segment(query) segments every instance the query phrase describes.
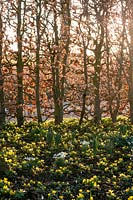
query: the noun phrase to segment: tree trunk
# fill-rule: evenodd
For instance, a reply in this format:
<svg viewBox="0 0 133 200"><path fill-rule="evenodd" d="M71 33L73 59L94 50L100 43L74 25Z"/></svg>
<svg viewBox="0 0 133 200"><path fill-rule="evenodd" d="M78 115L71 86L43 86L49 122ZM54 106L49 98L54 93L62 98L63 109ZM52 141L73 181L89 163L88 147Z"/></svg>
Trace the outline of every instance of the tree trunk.
<svg viewBox="0 0 133 200"><path fill-rule="evenodd" d="M18 87L17 94L17 122L18 126L19 126L23 125L24 121L23 110L23 70L22 53L22 35L21 30L22 26L21 15L21 2L22 4L21 0L18 1L17 19L17 42L18 48L17 65L17 83Z"/></svg>
<svg viewBox="0 0 133 200"><path fill-rule="evenodd" d="M55 105L55 124L57 125L61 123L62 123L63 119L63 111L62 113L63 109L63 108L60 104L56 98Z"/></svg>
<svg viewBox="0 0 133 200"><path fill-rule="evenodd" d="M95 96L94 101L94 121L95 123L99 123L101 119L101 115L100 100L100 74L101 68L100 70L101 65L100 67L101 59L101 52L102 44L99 44L95 52L95 55L96 59L94 67L95 68L94 83L93 81L95 89L94 88L95 93L94 91Z"/></svg>
<svg viewBox="0 0 133 200"><path fill-rule="evenodd" d="M83 94L82 99L82 108L80 116L79 125L81 125L82 124L85 113L86 97L87 89L87 87L86 87Z"/></svg>
<svg viewBox="0 0 133 200"><path fill-rule="evenodd" d="M57 62L52 68L53 84L53 91L54 97L53 95L54 101L54 113L55 123L56 125L61 123L63 120L63 111L62 113L63 108L62 101L60 93L60 89L59 78L59 67Z"/></svg>
<svg viewBox="0 0 133 200"><path fill-rule="evenodd" d="M2 20L1 11L0 14L0 129L1 129L5 122L5 113L4 98L4 92L3 90L4 78L2 74L2 41L3 37L2 32Z"/></svg>
<svg viewBox="0 0 133 200"><path fill-rule="evenodd" d="M36 16L36 26L37 30L36 43L37 48L36 51L36 65L35 69L36 77L36 86L35 84L36 90L35 88L36 96L36 105L37 113L38 123L42 122L41 108L40 103L40 66L39 68L40 62L40 54L39 56L40 50L40 42L41 38L40 31L40 24L41 8L41 1L39 0L39 4L37 1Z"/></svg>
<svg viewBox="0 0 133 200"><path fill-rule="evenodd" d="M53 83L53 87L54 101L54 105L55 109L54 111L55 123L56 125L61 123L63 120L63 104L61 96L60 84L59 77L59 66L57 61L55 64L56 65L52 67Z"/></svg>
<svg viewBox="0 0 133 200"><path fill-rule="evenodd" d="M100 100L100 95L99 86L99 82L98 80L96 91L95 89L95 93L94 108L94 121L95 123L99 123L101 119L101 115Z"/></svg>
<svg viewBox="0 0 133 200"><path fill-rule="evenodd" d="M132 125L133 123L133 1L131 0L129 2L129 8L131 9L130 12L131 10L130 17L130 23L129 21L130 25L129 24L130 28L129 26L130 31L129 29L130 35L130 62L129 77L129 96L130 112L130 118Z"/></svg>
<svg viewBox="0 0 133 200"><path fill-rule="evenodd" d="M61 80L60 99L60 111L61 119L63 122L63 117L64 113L63 106L65 95L65 81L66 71L68 64L69 47L70 41L70 33L71 19L70 10L71 0L61 0L62 17L61 26L61 35L62 51L66 52L62 55L62 76Z"/></svg>
<svg viewBox="0 0 133 200"><path fill-rule="evenodd" d="M83 38L84 53L84 73L85 87L82 98L82 108L80 117L79 124L80 126L82 124L85 113L86 99L87 92L88 88L88 80L87 65L87 51L86 53L87 48L85 44L85 42Z"/></svg>

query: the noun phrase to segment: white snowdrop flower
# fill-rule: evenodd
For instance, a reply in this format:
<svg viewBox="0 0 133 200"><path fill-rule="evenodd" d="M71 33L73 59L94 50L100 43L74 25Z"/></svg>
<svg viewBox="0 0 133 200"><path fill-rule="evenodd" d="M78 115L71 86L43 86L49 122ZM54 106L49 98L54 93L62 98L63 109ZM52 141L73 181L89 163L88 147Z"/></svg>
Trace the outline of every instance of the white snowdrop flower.
<svg viewBox="0 0 133 200"><path fill-rule="evenodd" d="M61 152L57 154L55 154L54 153L53 158L64 158L68 155L67 154L66 152Z"/></svg>
<svg viewBox="0 0 133 200"><path fill-rule="evenodd" d="M82 140L84 141L79 142L83 145L89 145L91 143L88 141Z"/></svg>
<svg viewBox="0 0 133 200"><path fill-rule="evenodd" d="M36 159L33 157L25 157L24 159L29 161L34 160Z"/></svg>

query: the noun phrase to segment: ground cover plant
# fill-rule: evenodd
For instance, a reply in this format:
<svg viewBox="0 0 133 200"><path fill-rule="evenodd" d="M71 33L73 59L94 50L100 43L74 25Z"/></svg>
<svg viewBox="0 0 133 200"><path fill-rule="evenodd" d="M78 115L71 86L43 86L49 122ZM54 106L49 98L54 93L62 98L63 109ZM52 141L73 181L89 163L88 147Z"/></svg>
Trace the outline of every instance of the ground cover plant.
<svg viewBox="0 0 133 200"><path fill-rule="evenodd" d="M42 199L47 200L59 200L57 199L71 200L133 200L133 131L133 127L126 118L118 118L116 123L113 124L109 118L105 118L98 126L90 120L85 122L80 127L78 124L78 120L74 119L65 120L62 124L55 126L53 122L47 122L40 124L33 122L27 123L20 128L12 123L9 124L4 127L0 134L0 200L18 200L16 199L32 200Z"/></svg>

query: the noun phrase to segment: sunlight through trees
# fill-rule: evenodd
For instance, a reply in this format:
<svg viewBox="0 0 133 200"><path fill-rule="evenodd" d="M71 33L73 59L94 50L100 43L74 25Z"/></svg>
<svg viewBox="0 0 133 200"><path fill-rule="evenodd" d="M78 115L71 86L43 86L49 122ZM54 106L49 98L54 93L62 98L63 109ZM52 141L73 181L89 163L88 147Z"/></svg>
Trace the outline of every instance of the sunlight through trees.
<svg viewBox="0 0 133 200"><path fill-rule="evenodd" d="M64 117L73 116L79 118L79 123L82 123L83 119L93 118L95 122L99 123L103 116L110 116L114 123L118 115L125 115L130 117L133 124L133 43L133 4L132 0L110 0L106 1L102 0L95 1L63 0L50 1L44 0L28 0L10 1L2 0L0 4L1 13L0 18L0 113L0 124L5 123L5 108L9 111L6 115L6 121L11 120L17 120L18 125L21 126L25 120L29 120L33 119L41 122L50 118L54 118L56 124L62 123Z"/></svg>

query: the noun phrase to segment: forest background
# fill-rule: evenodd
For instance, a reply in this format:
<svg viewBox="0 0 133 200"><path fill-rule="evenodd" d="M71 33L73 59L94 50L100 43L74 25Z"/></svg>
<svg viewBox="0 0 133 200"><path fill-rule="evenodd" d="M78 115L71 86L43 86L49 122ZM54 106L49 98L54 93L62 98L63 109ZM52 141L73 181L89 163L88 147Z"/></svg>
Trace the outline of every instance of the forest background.
<svg viewBox="0 0 133 200"><path fill-rule="evenodd" d="M0 3L0 125L13 118L17 119L17 123L20 127L26 120L33 119L39 122L54 117L56 125L63 121L63 117L71 116L78 117L80 125L83 120L92 117L96 123L100 122L101 118L107 116L111 117L114 123L118 115L123 115L128 116L133 124L133 0L49 0L2 0Z"/></svg>

